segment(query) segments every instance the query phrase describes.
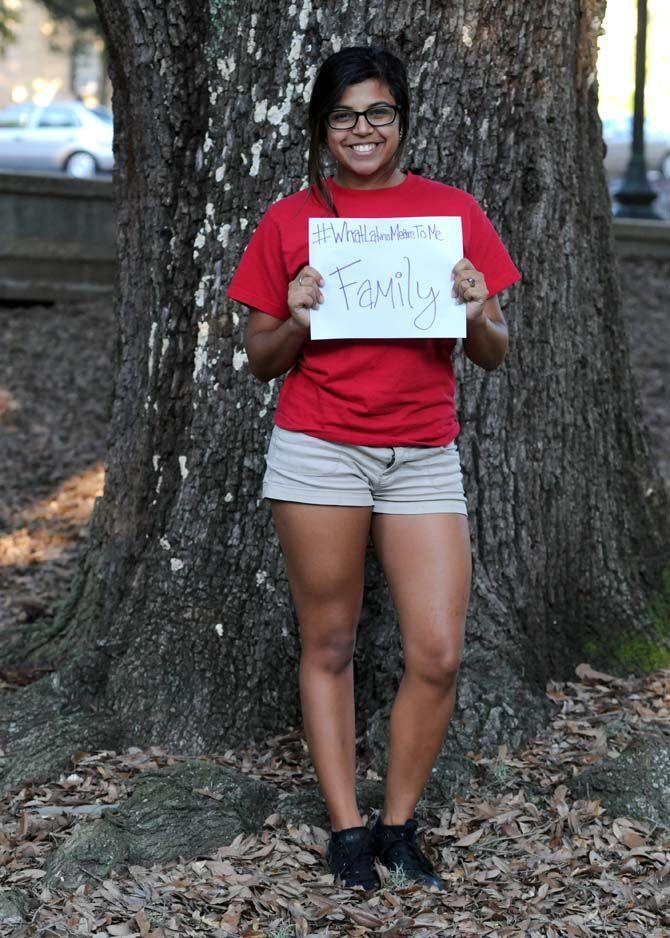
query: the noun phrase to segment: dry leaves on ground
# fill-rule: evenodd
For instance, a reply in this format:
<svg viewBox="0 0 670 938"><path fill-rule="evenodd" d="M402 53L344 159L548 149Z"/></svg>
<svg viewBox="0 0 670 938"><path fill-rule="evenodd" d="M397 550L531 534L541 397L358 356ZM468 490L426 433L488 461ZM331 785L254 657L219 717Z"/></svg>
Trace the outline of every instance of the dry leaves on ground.
<svg viewBox="0 0 670 938"><path fill-rule="evenodd" d="M3 885L21 888L32 901L31 935L131 935L153 938L196 935L283 938L290 936L435 936L439 935L536 936L647 936L659 938L670 934L670 846L666 832L640 819L608 817L598 800L572 800L565 783L578 770L622 749L643 723L670 724L670 670L626 681L595 672L585 665L578 668L580 681L549 685L548 694L558 709L549 731L515 754L502 747L494 759L470 754L492 782L473 782L468 796L433 808L432 822L424 831L425 842L447 885L444 893L429 893L415 886L387 888L370 895L335 887L323 861L328 833L319 827L289 825L277 813L267 818L262 833L238 837L209 856L153 868L132 867L80 888L74 895L57 895L41 887L45 859L76 825L105 811L125 797L139 774L179 760L159 749L74 754L72 773L53 784L25 787L6 796L1 808L0 861ZM313 783L313 772L299 731L271 739L265 747L234 750L211 758L291 791L300 783Z"/></svg>

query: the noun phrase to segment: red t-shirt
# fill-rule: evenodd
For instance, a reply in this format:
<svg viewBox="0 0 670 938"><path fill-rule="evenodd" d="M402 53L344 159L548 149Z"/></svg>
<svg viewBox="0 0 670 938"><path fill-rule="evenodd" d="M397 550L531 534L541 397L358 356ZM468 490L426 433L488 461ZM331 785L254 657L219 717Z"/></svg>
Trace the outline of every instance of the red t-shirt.
<svg viewBox="0 0 670 938"><path fill-rule="evenodd" d="M455 339L405 339L305 340L298 359L284 380L275 415L275 424L285 429L303 432L329 441L374 446L432 446L449 444L459 432L454 402L454 377L451 359ZM403 217L440 215L462 218L464 255L484 276L491 297L520 279L520 275L489 220L472 196L458 189L408 173L401 185L371 190L346 189L330 181L335 204L341 217ZM330 216L326 208L306 189L274 203L265 214L248 245L227 292L230 298L282 320L290 317L287 298L288 284L308 262L308 218Z"/></svg>

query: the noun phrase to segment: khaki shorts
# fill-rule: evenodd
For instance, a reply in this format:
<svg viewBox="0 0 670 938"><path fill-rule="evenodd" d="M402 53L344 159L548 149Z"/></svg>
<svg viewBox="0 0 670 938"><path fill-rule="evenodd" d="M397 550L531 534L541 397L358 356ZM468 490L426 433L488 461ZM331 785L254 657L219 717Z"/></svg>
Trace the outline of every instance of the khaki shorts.
<svg viewBox="0 0 670 938"><path fill-rule="evenodd" d="M275 426L270 441L262 493L264 498L320 505L371 506L374 512L398 514L451 513L467 515L458 448L454 442L444 446L424 447L389 446L379 447L334 443L304 433L291 431Z"/></svg>

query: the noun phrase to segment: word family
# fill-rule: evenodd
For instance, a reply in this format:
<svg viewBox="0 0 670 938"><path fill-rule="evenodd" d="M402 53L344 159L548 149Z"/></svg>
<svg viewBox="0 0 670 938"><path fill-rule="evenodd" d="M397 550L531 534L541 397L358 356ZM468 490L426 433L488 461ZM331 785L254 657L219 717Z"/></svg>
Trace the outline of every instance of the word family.
<svg viewBox="0 0 670 938"><path fill-rule="evenodd" d="M385 223L381 219L379 223L359 222L348 220L336 220L318 221L313 227L311 233L311 245L340 244L377 244L386 242L419 241L443 241L443 233L436 223L416 222L416 219L409 218L402 221L395 220L391 223Z"/></svg>
<svg viewBox="0 0 670 938"><path fill-rule="evenodd" d="M366 277L365 269L356 266L364 263L362 259L355 260L342 266L338 266L329 271L329 276L336 277L337 288L341 293L348 311L356 307L362 310L376 310L379 304L393 310L400 309L414 316L413 321L416 328L420 330L430 329L434 323L437 313L437 299L441 292L430 285L426 285L422 292L420 282L412 276L412 267L410 258L405 255L401 269L381 278ZM352 279L357 275L359 279Z"/></svg>

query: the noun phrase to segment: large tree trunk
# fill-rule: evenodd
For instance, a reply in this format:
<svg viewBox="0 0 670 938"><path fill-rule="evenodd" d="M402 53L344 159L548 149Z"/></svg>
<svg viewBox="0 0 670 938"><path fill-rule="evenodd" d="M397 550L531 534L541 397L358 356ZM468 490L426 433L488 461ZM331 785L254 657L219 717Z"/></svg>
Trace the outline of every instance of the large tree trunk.
<svg viewBox="0 0 670 938"><path fill-rule="evenodd" d="M95 508L89 545L48 651L62 662L59 678L16 698L13 713L37 713L41 693L65 712L95 706L105 744L160 742L191 753L212 750L298 723L298 637L278 546L260 488L278 383L266 387L250 377L242 347L242 309L224 299L226 286L250 234L267 205L304 182L306 101L316 66L331 50L369 40L389 43L410 64L415 118L407 167L467 189L483 203L524 274L507 307L512 346L506 364L490 375L459 360L461 436L475 558L474 590L457 712L434 785L445 790L465 768L467 751L518 740L542 723L546 679L565 678L584 656L602 665L627 667L631 642L656 640L644 611L668 541L665 493L654 470L640 423L615 277L599 124L596 117L595 50L605 0L502 0L464 0L299 4L97 0L110 54L115 116L120 275L118 365L104 495ZM359 723L381 765L387 713L402 669L397 622L372 552L356 663ZM10 753L20 747L10 732Z"/></svg>

